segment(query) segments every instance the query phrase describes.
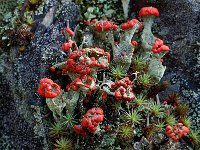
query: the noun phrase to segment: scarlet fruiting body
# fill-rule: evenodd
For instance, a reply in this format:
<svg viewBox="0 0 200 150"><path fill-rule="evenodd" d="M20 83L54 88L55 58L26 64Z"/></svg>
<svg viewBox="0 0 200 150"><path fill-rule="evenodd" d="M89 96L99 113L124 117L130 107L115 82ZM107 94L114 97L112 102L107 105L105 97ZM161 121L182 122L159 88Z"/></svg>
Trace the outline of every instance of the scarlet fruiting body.
<svg viewBox="0 0 200 150"><path fill-rule="evenodd" d="M40 85L39 83L38 91L39 95L47 98L53 98L58 96L59 94L60 96L60 92L61 88L58 84L54 83L51 79L45 78L44 78L40 80Z"/></svg>
<svg viewBox="0 0 200 150"><path fill-rule="evenodd" d="M167 52L170 50L168 46L164 45L162 40L158 38L156 38L155 42L152 47L151 51L154 53Z"/></svg>
<svg viewBox="0 0 200 150"><path fill-rule="evenodd" d="M180 138L183 138L181 137L186 136L189 132L189 128L182 125L184 124L181 123L179 123L173 126L173 127L169 125L167 125L165 130L167 135L173 140L176 142L178 142Z"/></svg>
<svg viewBox="0 0 200 150"><path fill-rule="evenodd" d="M74 34L74 33L69 27L65 28L64 28L62 32L64 36L65 34L66 31L69 35L70 36L72 37Z"/></svg>
<svg viewBox="0 0 200 150"><path fill-rule="evenodd" d="M55 72L55 68L54 67L50 67L49 69L51 72Z"/></svg>
<svg viewBox="0 0 200 150"><path fill-rule="evenodd" d="M157 8L153 7L143 7L139 12L139 17L145 17L151 15L157 17L159 16L159 12Z"/></svg>
<svg viewBox="0 0 200 150"><path fill-rule="evenodd" d="M141 23L136 19L133 19L127 22L122 24L121 27L122 30L128 30L134 27L136 25L134 24L139 24L139 28L141 29L143 27Z"/></svg>
<svg viewBox="0 0 200 150"><path fill-rule="evenodd" d="M97 130L98 125L102 122L104 118L104 114L102 109L99 107L93 107L93 108L88 110L81 121L81 127L80 127L76 125L74 127L74 131L78 134L85 135L87 130L92 133L95 134Z"/></svg>
<svg viewBox="0 0 200 150"><path fill-rule="evenodd" d="M136 47L138 45L137 41L131 41L131 44Z"/></svg>
<svg viewBox="0 0 200 150"><path fill-rule="evenodd" d="M96 31L100 32L101 31L107 31L113 29L117 29L117 25L116 25L112 22L111 21L107 21L103 22L104 21L99 21L96 25L95 27Z"/></svg>
<svg viewBox="0 0 200 150"><path fill-rule="evenodd" d="M131 81L130 81L128 77L126 77L122 79L118 81L117 81L113 84L111 86L112 89L116 89L114 93L116 100L126 101L130 101L135 99L135 96L133 92L132 87L133 86Z"/></svg>

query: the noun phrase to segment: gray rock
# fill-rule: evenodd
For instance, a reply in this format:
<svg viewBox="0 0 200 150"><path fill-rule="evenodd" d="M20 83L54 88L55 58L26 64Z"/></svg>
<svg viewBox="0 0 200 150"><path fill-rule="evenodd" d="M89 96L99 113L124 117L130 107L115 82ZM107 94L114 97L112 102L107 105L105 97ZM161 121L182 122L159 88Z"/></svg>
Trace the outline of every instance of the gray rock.
<svg viewBox="0 0 200 150"><path fill-rule="evenodd" d="M48 139L48 127L43 118L44 112L41 106L44 106L44 99L37 94L37 90L40 78L49 77L48 70L49 66L53 63L62 61L64 58L61 51L61 45L64 41L64 38L61 33L61 29L67 26L68 19L71 28L74 29L80 14L78 6L73 3L65 3L55 0L50 0L44 2L42 13L47 15L39 15L35 16L39 21L35 33L35 37L22 55L18 53L17 47L11 48L10 52L5 52L0 55L0 94L1 92L0 101L0 149L16 150L29 149L33 150L38 149L50 149L50 145Z"/></svg>
<svg viewBox="0 0 200 150"><path fill-rule="evenodd" d="M189 114L192 122L193 128L200 129L200 68L200 43L199 45L200 39L200 0L179 0L173 1L167 0L163 0L160 5L160 18L157 20L160 30L157 35L161 35L164 40L171 49L170 54L163 59L167 61L163 64L167 66L167 70L162 80L169 80L171 85L167 92L169 93L173 91L180 93L182 98L183 102L188 104L190 106L190 110Z"/></svg>
<svg viewBox="0 0 200 150"><path fill-rule="evenodd" d="M133 0L133 11L139 11L142 7L147 6L153 6L158 8L160 13L159 18L156 18L153 31L155 35L163 40L171 49L169 54L165 55L164 60L166 61L163 63L167 68L167 69L162 80L166 80L170 81L170 88L166 91L160 94L164 99L170 93L175 92L180 93L183 103L187 103L190 107L190 112L189 112L192 122L193 128L200 129L200 66L200 0L161 0L163 1L155 0L150 1L142 0Z"/></svg>

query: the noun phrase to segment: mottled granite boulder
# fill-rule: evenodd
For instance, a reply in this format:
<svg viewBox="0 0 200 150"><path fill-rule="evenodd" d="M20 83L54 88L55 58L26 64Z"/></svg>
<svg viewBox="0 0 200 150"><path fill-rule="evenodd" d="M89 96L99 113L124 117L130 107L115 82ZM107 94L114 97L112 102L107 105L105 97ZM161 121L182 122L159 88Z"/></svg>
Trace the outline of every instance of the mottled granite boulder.
<svg viewBox="0 0 200 150"><path fill-rule="evenodd" d="M64 39L61 33L61 29L67 26L68 21L71 28L74 29L80 14L79 7L73 3L71 3L54 0L45 1L35 17L38 21L35 31L35 37L22 55L19 53L17 47L13 47L7 52L2 53L0 56L0 118L0 149L9 150L23 150L50 149L48 138L48 131L47 124L45 124L45 119L42 119L44 115L43 107L44 101L37 93L37 89L40 79L49 76L48 71L49 66L53 63L64 60L61 49L61 45Z"/></svg>
<svg viewBox="0 0 200 150"><path fill-rule="evenodd" d="M170 54L164 57L165 62L163 63L168 67L162 80L166 80L170 81L170 88L166 91L159 95L165 98L167 94L172 92L176 92L181 93L182 101L190 106L190 113L192 124L195 128L200 130L200 1L198 0L152 0L150 4L148 0L134 0L131 5L134 12L138 12L141 7L151 5L159 8L160 13L160 17L155 19L154 28L154 34L164 40L166 44L170 47Z"/></svg>
<svg viewBox="0 0 200 150"><path fill-rule="evenodd" d="M160 20L157 21L160 26L160 30L157 34L161 35L168 44L170 46L171 50L170 54L165 58L166 62L164 63L168 69L165 74L163 80L169 80L171 85L168 92L172 91L176 91L181 94L183 102L188 104L190 108L190 113L192 124L196 129L200 130L200 0L175 0L177 1L164 0L161 5L160 8L161 11Z"/></svg>

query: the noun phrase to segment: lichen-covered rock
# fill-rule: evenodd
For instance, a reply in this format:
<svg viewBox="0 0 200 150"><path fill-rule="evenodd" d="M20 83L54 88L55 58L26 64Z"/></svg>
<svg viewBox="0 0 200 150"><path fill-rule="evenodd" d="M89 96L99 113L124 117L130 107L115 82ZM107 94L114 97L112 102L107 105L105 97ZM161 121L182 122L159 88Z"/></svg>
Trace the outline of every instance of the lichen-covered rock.
<svg viewBox="0 0 200 150"><path fill-rule="evenodd" d="M200 129L200 77L200 66L199 62L200 52L200 29L200 24L199 20L200 16L200 4L198 0L180 0L172 1L168 0L164 0L159 2L157 6L160 11L160 18L155 20L154 29L154 34L158 34L170 47L170 54L165 56L166 60L163 64L166 65L167 69L163 78L163 80L170 80L170 88L160 95L164 98L168 94L174 91L181 94L182 100L190 106L190 114L193 128ZM138 6L147 5L147 3L141 4L143 3L138 2Z"/></svg>
<svg viewBox="0 0 200 150"><path fill-rule="evenodd" d="M0 94L1 92L0 101L0 137L4 143L0 142L0 147L4 149L7 147L11 149L33 149L31 150L40 149L50 149L50 145L48 142L47 133L48 133L45 122L43 118L45 115L41 108L45 102L37 93L38 84L40 79L49 76L48 69L52 62L59 62L64 59L60 48L62 43L65 41L60 31L64 27L66 27L68 22L71 28L74 29L75 25L80 13L78 6L73 3L63 3L56 0L47 0L40 8L42 15L35 16L38 21L35 31L35 37L22 55L20 54L17 47L13 47L0 55Z"/></svg>
<svg viewBox="0 0 200 150"><path fill-rule="evenodd" d="M164 63L168 69L165 75L164 79L168 79L175 82L171 85L178 87L177 92L181 94L182 100L190 106L190 114L193 128L200 129L200 68L199 60L200 52L200 45L198 44L200 41L200 9L200 4L198 0L178 0L174 2L168 0L164 0L161 5L161 13L160 20L158 20L161 29L158 33L167 41L170 46L171 52L167 57L168 61Z"/></svg>
<svg viewBox="0 0 200 150"><path fill-rule="evenodd" d="M158 8L160 12L160 17L155 19L155 23L153 25L153 33L164 40L166 44L170 47L170 54L165 55L164 60L167 60L162 64L167 67L166 71L162 80L170 80L170 88L166 91L159 95L164 98L171 92L176 92L181 94L182 100L190 106L190 114L193 128L200 129L200 4L199 0L178 0L174 1L168 0L164 0L155 2L155 3L144 0L134 0L130 3L133 3L131 10L135 11L139 11L141 7L150 5Z"/></svg>

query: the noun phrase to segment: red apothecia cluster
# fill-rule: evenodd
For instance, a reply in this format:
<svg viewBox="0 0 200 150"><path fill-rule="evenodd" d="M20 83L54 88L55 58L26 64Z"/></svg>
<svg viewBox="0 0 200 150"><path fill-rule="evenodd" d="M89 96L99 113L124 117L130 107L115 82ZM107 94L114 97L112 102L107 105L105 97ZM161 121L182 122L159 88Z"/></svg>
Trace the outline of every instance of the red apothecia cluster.
<svg viewBox="0 0 200 150"><path fill-rule="evenodd" d="M75 42L71 40L68 40L68 42L64 42L62 45L62 49L66 52L68 52L70 48L72 48Z"/></svg>
<svg viewBox="0 0 200 150"><path fill-rule="evenodd" d="M121 27L122 30L128 30L135 26L135 24L139 24L140 28L139 26L140 30L143 26L137 19L133 19L127 22L122 24Z"/></svg>
<svg viewBox="0 0 200 150"><path fill-rule="evenodd" d="M104 117L104 113L102 109L98 107L94 107L94 108L88 110L81 121L81 126L79 125L74 125L74 127L73 128L76 133L83 136L86 136L87 132L85 131L88 131L94 134L95 134L96 130L97 132L97 127L99 126L99 122L100 123L103 121Z"/></svg>
<svg viewBox="0 0 200 150"><path fill-rule="evenodd" d="M64 74L68 72L72 72L77 74L84 75L90 74L91 68L99 67L100 68L106 68L108 64L104 64L98 61L100 60L97 59L101 58L99 56L104 57L106 57L108 61L109 64L110 60L110 54L102 49L98 48L85 48L87 49L77 50L76 50L69 54L69 56L66 62L66 65L62 72L62 74ZM90 53L96 53L99 57L95 56L88 57L88 55L86 55Z"/></svg>
<svg viewBox="0 0 200 150"><path fill-rule="evenodd" d="M133 40L132 42L131 40L131 43L135 48L138 44L138 42Z"/></svg>
<svg viewBox="0 0 200 150"><path fill-rule="evenodd" d="M85 25L92 25L96 23L97 21L98 20L94 19L93 20L85 22Z"/></svg>
<svg viewBox="0 0 200 150"><path fill-rule="evenodd" d="M68 27L64 28L62 31L62 33L64 36L66 32L70 37L74 36L74 32Z"/></svg>
<svg viewBox="0 0 200 150"><path fill-rule="evenodd" d="M158 38L156 38L155 42L152 47L151 51L154 53L167 52L170 50L168 46L164 45L162 40Z"/></svg>
<svg viewBox="0 0 200 150"><path fill-rule="evenodd" d="M107 31L113 29L115 29L113 30L117 29L118 26L113 23L114 22L108 21L100 21L98 22L97 22L95 26L95 30L99 32L100 31Z"/></svg>
<svg viewBox="0 0 200 150"><path fill-rule="evenodd" d="M176 142L178 142L182 137L187 135L189 131L189 128L185 126L184 127L182 123L179 123L173 126L173 127L169 125L167 125L165 131L166 129L166 133L168 137L169 137Z"/></svg>
<svg viewBox="0 0 200 150"><path fill-rule="evenodd" d="M106 100L107 98L107 94L104 90L102 93L102 100Z"/></svg>
<svg viewBox="0 0 200 150"><path fill-rule="evenodd" d="M38 89L37 93L38 92L40 96L48 98L53 98L58 96L59 94L60 96L60 92L61 88L58 84L54 83L51 79L45 78L44 78L40 80L40 83Z"/></svg>
<svg viewBox="0 0 200 150"><path fill-rule="evenodd" d="M93 78L88 75L84 75L86 76L82 76L75 78L77 79L73 79L75 80L66 86L67 91L70 87L73 91L76 91L80 88L78 87L82 87L89 88L87 89L91 91L95 90L96 86L95 81Z"/></svg>
<svg viewBox="0 0 200 150"><path fill-rule="evenodd" d="M128 77L126 77L122 79L118 81L117 81L110 86L112 87L110 88L115 89L115 97L117 100L126 101L130 101L135 99L135 96L132 89L133 85L131 81L130 81Z"/></svg>
<svg viewBox="0 0 200 150"><path fill-rule="evenodd" d="M158 17L159 16L159 12L157 8L153 7L143 7L139 12L139 17L146 17L150 15L153 16Z"/></svg>

